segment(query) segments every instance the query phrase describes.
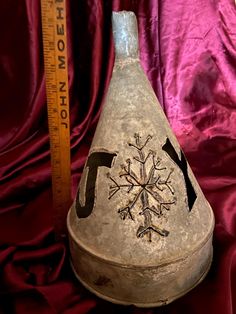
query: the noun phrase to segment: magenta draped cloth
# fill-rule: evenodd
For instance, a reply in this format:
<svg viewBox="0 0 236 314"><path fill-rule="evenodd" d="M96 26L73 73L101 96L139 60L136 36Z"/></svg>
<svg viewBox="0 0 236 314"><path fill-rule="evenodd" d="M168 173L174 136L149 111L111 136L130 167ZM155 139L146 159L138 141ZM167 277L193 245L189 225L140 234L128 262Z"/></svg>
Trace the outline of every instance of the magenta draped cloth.
<svg viewBox="0 0 236 314"><path fill-rule="evenodd" d="M199 182L214 211L216 222L214 234L214 258L210 272L202 283L182 298L162 308L138 309L133 306L123 307L101 300L90 293L76 280L70 268L67 243L55 242L53 233L49 143L47 118L40 10L40 0L7 0L0 3L1 24L0 65L1 94L0 117L0 313L34 314L127 313L203 314L218 313L231 314L236 312L236 7L233 0L91 0L83 1L67 0L68 48L71 124L71 141L73 192L74 197L110 80L114 59L114 50L111 31L111 10L133 10L138 18L141 63Z"/></svg>

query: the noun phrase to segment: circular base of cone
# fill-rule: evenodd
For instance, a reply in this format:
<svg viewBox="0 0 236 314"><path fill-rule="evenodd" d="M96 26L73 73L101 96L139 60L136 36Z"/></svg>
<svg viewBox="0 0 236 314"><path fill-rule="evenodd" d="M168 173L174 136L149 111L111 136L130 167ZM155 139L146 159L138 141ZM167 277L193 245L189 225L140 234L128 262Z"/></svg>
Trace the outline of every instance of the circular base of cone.
<svg viewBox="0 0 236 314"><path fill-rule="evenodd" d="M76 277L85 288L97 296L105 300L115 304L124 305L133 305L137 307L146 308L153 307L157 307L166 305L181 297L190 291L200 283L202 282L202 281L206 276L211 266L213 254L213 249L212 251L209 260L209 261L204 272L198 280L189 288L184 291L181 292L181 293L171 297L171 298L164 300L158 300L158 299L152 303L148 302L149 303L139 303L137 302L133 303L113 298L106 295L102 294L101 293L90 286L82 280L76 271L73 265L72 260L70 263L73 271Z"/></svg>
<svg viewBox="0 0 236 314"><path fill-rule="evenodd" d="M157 259L156 265L133 264L129 263L125 259L122 264L102 256L103 251L101 246L93 250L83 245L82 238L77 236L76 229L77 225L74 221L73 208L68 212L67 223L71 258L74 272L81 283L89 290L98 296L108 301L119 304L128 305L134 305L138 307L149 307L162 306L169 303L182 296L192 289L204 279L210 267L213 253L212 240L212 227L197 247L187 247L180 258L177 259L173 257L170 261L161 261ZM152 255L147 255L147 261ZM118 251L122 258L122 252Z"/></svg>

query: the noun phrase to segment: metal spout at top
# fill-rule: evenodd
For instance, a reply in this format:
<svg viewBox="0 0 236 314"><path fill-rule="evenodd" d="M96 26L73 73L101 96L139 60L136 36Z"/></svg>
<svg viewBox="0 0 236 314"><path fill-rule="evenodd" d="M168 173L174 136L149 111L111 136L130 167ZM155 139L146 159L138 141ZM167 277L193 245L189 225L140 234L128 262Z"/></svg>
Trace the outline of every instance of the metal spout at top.
<svg viewBox="0 0 236 314"><path fill-rule="evenodd" d="M132 11L121 11L119 12L112 12L112 26L114 42L115 45L116 59L121 59L129 57L130 58L139 58L138 32L137 21L135 15Z"/></svg>

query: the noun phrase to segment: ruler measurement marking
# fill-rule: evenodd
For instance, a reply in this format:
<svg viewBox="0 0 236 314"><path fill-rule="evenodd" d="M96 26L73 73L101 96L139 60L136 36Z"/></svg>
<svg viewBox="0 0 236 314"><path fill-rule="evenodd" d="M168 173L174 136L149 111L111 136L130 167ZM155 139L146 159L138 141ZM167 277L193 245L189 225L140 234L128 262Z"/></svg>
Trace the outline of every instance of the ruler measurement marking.
<svg viewBox="0 0 236 314"><path fill-rule="evenodd" d="M42 19L43 31L44 53L46 81L47 100L48 106L48 118L50 141L52 178L53 200L54 209L53 213L54 221L54 225L57 237L65 233L65 227L66 215L70 205L71 197L70 158L70 140L69 107L69 94L68 79L67 56L66 27L66 11L65 0L41 0Z"/></svg>

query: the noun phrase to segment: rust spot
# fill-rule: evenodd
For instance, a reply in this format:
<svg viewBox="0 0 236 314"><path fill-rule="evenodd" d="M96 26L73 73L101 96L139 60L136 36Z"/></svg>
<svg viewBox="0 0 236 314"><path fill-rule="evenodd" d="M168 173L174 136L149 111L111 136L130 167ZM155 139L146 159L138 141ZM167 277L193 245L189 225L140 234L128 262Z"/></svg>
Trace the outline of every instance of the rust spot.
<svg viewBox="0 0 236 314"><path fill-rule="evenodd" d="M105 286L112 285L112 283L111 279L108 278L104 276L99 276L98 278L94 283L95 285L100 286Z"/></svg>

